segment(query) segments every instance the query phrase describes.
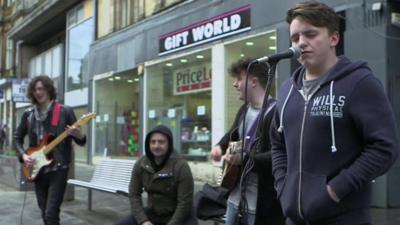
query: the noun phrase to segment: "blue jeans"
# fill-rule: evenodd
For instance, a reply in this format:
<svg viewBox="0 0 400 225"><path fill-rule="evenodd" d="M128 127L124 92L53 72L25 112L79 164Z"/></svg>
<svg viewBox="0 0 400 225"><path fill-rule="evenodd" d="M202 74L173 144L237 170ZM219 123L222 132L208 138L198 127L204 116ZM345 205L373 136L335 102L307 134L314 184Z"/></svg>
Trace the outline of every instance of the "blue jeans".
<svg viewBox="0 0 400 225"><path fill-rule="evenodd" d="M234 225L236 216L238 213L238 209L233 203L229 202L228 201L226 216L226 225ZM242 224L249 225L254 225L255 219L255 214L245 212L242 218Z"/></svg>

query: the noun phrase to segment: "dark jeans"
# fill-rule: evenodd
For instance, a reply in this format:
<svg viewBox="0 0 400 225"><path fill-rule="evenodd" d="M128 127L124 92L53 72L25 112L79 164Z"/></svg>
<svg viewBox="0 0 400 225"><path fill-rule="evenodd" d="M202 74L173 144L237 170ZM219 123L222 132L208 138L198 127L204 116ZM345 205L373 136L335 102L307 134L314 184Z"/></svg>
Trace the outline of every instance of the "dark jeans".
<svg viewBox="0 0 400 225"><path fill-rule="evenodd" d="M45 174L41 174L36 178L35 183L35 191L38 204L41 211L41 214L45 225L60 225L59 213L60 215L60 207L62 203L64 194L66 187L67 181L68 169L60 169L58 170L49 172Z"/></svg>

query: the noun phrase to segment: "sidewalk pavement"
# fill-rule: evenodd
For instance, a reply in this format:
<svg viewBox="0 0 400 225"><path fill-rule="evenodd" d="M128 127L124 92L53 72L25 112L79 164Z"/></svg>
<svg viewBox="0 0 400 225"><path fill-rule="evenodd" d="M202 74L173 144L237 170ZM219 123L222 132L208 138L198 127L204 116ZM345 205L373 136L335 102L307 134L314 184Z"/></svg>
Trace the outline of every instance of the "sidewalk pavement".
<svg viewBox="0 0 400 225"><path fill-rule="evenodd" d="M87 209L87 190L82 188L75 188L75 200L69 201L65 201L62 206L61 213L61 225L109 225L113 224L121 218L129 213L129 203L126 197L107 193L94 191L93 194L93 199L92 212ZM0 225L43 225L41 218L37 205L35 196L33 191L23 192L17 191L0 184ZM390 209L382 209L372 208L373 225L400 225L400 208ZM77 179L82 179L89 180L94 167L84 165L77 164L75 170ZM212 222L199 220L199 225L212 225ZM203 184L196 182L196 190L198 190ZM21 216L23 211L23 216Z"/></svg>
<svg viewBox="0 0 400 225"><path fill-rule="evenodd" d="M92 211L88 211L88 193L87 189L81 188L75 188L75 199L71 201L64 201L61 210L60 220L62 225L112 225L123 217L129 214L130 210L129 202L127 197L98 191L93 191ZM0 225L43 225L39 209L36 200L35 195L33 191L17 191L0 183ZM86 180L90 180L94 167L80 164L76 164L75 169L75 175L76 179ZM214 223L199 220L199 225L211 225ZM200 188L202 184L198 183L195 187Z"/></svg>

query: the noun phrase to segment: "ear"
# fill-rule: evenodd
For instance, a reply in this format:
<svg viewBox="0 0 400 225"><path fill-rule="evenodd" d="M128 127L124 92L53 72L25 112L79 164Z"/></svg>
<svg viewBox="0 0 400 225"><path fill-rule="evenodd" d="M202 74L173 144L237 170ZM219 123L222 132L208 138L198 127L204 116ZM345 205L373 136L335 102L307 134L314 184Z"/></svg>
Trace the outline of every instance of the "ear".
<svg viewBox="0 0 400 225"><path fill-rule="evenodd" d="M338 45L340 38L339 32L335 31L330 37L331 48L332 47L336 47Z"/></svg>
<svg viewBox="0 0 400 225"><path fill-rule="evenodd" d="M251 77L250 81L251 87L254 87L252 88L256 87L259 82L258 78L256 77Z"/></svg>

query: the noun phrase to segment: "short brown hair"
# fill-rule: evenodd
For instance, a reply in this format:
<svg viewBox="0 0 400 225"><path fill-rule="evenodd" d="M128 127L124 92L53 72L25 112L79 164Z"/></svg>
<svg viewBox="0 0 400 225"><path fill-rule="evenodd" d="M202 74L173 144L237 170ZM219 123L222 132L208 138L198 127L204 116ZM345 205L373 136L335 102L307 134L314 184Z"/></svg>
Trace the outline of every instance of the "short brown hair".
<svg viewBox="0 0 400 225"><path fill-rule="evenodd" d="M253 63L250 68L249 71L249 76L253 76L257 78L262 86L265 88L267 83L268 78L267 80L268 67L263 63ZM232 77L236 78L240 77L240 73L243 71L246 72L248 65L254 61L254 59L250 58L245 58L239 60L231 65L229 69L229 72Z"/></svg>
<svg viewBox="0 0 400 225"><path fill-rule="evenodd" d="M296 17L300 17L306 21L314 26L319 27L325 27L329 30L329 34L333 34L335 32L339 32L339 26L340 20L339 22L339 17L332 8L320 2L313 0L309 0L311 1L306 1L298 3L292 8L287 11L287 15L286 20L290 25Z"/></svg>
<svg viewBox="0 0 400 225"><path fill-rule="evenodd" d="M27 96L31 101L33 104L37 104L38 103L35 98L34 95L34 91L36 83L40 81L47 92L49 94L50 100L52 100L56 99L57 94L56 93L56 89L55 89L53 80L48 77L49 76L44 75L41 75L34 77L31 81L28 86L28 91Z"/></svg>

